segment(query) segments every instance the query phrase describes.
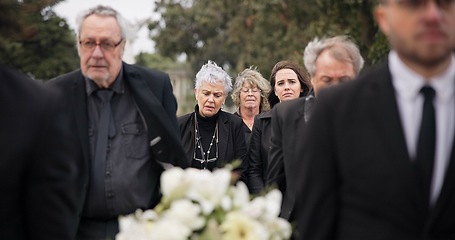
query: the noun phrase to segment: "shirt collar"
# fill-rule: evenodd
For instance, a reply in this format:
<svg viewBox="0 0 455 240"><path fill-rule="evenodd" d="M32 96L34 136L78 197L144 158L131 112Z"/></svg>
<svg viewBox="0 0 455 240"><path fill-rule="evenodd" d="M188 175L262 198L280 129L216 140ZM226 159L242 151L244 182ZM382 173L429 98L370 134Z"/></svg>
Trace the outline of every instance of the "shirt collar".
<svg viewBox="0 0 455 240"><path fill-rule="evenodd" d="M453 53L451 62L448 68L441 74L430 79L428 83L424 80L424 78L412 70L403 63L396 52L392 50L389 54L389 66L392 76L392 82L398 95L406 99L411 100L417 98L422 87L427 84L434 88L437 98L443 101L448 101L454 93L455 85L455 56Z"/></svg>
<svg viewBox="0 0 455 240"><path fill-rule="evenodd" d="M118 94L120 94L124 93L123 73L123 67L122 67L117 77L113 83L109 88L113 91ZM87 77L85 77L86 85L86 91L88 96L89 96L95 91L99 89L98 85L91 79L90 79Z"/></svg>

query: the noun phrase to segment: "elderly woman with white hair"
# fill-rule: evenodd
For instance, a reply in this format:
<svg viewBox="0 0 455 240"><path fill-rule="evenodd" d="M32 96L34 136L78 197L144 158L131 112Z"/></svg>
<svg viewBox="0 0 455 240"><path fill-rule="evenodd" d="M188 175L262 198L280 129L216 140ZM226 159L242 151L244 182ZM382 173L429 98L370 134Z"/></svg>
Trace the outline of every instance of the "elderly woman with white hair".
<svg viewBox="0 0 455 240"><path fill-rule="evenodd" d="M187 159L192 167L202 169L207 169L211 170L222 167L226 164L238 159L242 161L240 165L234 171L239 174L243 181L245 178L244 173L249 165L244 161L247 150L243 128L243 124L242 120L233 114L220 110L232 88L232 81L230 76L220 67L214 61L208 61L199 71L196 75L194 92L197 104L194 112L185 115L178 118L180 128L182 143L186 153Z"/></svg>

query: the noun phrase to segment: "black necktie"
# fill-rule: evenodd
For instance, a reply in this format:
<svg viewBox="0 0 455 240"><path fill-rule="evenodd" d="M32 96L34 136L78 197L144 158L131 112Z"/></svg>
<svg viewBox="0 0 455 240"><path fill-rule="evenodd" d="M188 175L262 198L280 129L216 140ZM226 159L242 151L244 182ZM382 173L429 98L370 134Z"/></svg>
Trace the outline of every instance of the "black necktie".
<svg viewBox="0 0 455 240"><path fill-rule="evenodd" d="M417 149L416 162L416 166L420 175L425 196L425 199L429 201L430 196L433 168L435 153L436 128L435 115L435 110L433 105L433 101L435 94L435 92L433 88L429 86L424 86L420 92L424 95L424 99L422 115L422 119L418 141Z"/></svg>
<svg viewBox="0 0 455 240"><path fill-rule="evenodd" d="M92 202L96 205L98 209L105 209L106 203L104 191L105 188L104 183L105 170L108 147L108 141L109 135L115 134L115 126L110 127L113 120L111 106L110 102L113 95L113 91L109 89L101 89L96 92L101 101L101 106L100 110L98 127L97 132L97 136L95 148L95 155L93 160L92 175L92 189L98 191L90 193L93 197Z"/></svg>

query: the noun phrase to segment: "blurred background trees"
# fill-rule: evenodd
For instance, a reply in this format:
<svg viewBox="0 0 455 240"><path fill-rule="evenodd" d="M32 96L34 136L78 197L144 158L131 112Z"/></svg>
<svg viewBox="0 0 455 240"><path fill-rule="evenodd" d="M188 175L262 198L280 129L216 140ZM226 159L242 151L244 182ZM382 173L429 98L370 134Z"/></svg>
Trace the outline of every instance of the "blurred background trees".
<svg viewBox="0 0 455 240"><path fill-rule="evenodd" d="M367 64L371 65L382 60L388 50L388 46L383 35L379 31L372 14L375 1L361 0L314 0L310 1L294 0L157 0L155 11L161 14L161 18L149 24L152 38L156 43L156 49L159 54L174 59L179 56L185 56L192 68L197 70L203 63L210 59L236 73L252 65L258 66L259 71L267 78L273 65L280 60L289 59L303 64L302 55L303 50L307 43L315 37L322 37L343 34L351 36L359 46Z"/></svg>
<svg viewBox="0 0 455 240"><path fill-rule="evenodd" d="M376 1L364 0L155 0L155 9L150 13L151 19L148 23L151 38L156 44L154 53L140 53L134 57L137 64L167 72L171 77L181 114L194 108L193 81L195 74L208 59L213 60L223 67L234 78L242 70L252 65L256 66L265 78L269 77L271 69L276 62L285 59L293 60L303 66L303 51L307 43L315 37L332 36L342 34L348 35L359 45L367 67L383 60L389 49L386 39L379 31L372 13ZM46 80L79 68L79 61L76 49L75 34L69 27L66 21L53 11L53 6L65 0L0 0L0 64L9 65L24 72L37 79ZM231 105L228 98L227 106Z"/></svg>
<svg viewBox="0 0 455 240"><path fill-rule="evenodd" d="M65 20L56 15L53 11L51 7L61 1L58 0L39 0L29 1L25 0L21 1L15 0L0 0L0 64L7 65L28 74L33 78L45 80L78 68L79 62L74 38L74 34L69 28Z"/></svg>

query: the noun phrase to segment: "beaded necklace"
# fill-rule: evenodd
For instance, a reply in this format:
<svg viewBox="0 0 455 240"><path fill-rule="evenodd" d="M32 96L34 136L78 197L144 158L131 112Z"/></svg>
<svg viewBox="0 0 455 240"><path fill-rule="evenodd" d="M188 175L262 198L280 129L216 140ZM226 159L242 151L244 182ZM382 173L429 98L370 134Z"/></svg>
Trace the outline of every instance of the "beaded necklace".
<svg viewBox="0 0 455 240"><path fill-rule="evenodd" d="M200 141L202 137L201 136L199 130L196 113L195 113L194 117L195 142L195 147L193 157L193 159L201 163L201 168L203 169L207 169L208 167L208 163L216 161L218 158L218 121L216 121L216 125L213 134L212 138L207 151L205 152L202 145L201 141ZM210 158L209 160L210 152L211 150L213 145L215 145L215 158ZM201 159L196 157L196 152L198 148L201 154Z"/></svg>

